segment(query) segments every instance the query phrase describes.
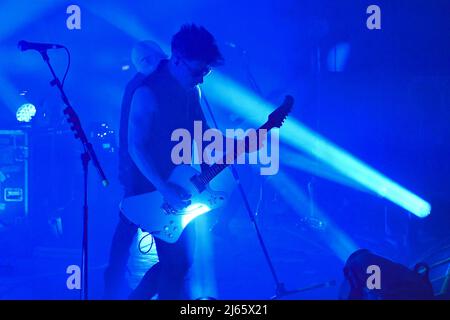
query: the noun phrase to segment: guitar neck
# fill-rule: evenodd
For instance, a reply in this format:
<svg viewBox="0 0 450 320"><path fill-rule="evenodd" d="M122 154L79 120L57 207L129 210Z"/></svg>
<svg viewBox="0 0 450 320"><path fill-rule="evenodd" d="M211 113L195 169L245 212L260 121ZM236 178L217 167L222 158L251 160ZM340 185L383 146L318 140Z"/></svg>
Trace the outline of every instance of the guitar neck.
<svg viewBox="0 0 450 320"><path fill-rule="evenodd" d="M213 164L199 175L198 178L205 186L207 184L231 164L235 162L233 161L241 154L237 154L234 150L228 153L223 157L221 162ZM269 132L270 129L267 121L264 125L257 129L257 136L259 135L259 131L263 129L268 130Z"/></svg>
<svg viewBox="0 0 450 320"><path fill-rule="evenodd" d="M221 162L211 165L208 169L204 170L201 174L194 176L191 180L196 186L200 190L204 189L208 183L227 167L234 162L234 161L240 154L233 149L231 152L229 152L223 157ZM286 95L283 104L274 111L268 116L268 120L259 128L256 133L257 139L259 135L259 131L265 129L268 133L272 128L276 127L280 128L292 108L294 101L293 97L289 95ZM247 152L245 141L244 142L244 152ZM246 140L248 138L243 138Z"/></svg>

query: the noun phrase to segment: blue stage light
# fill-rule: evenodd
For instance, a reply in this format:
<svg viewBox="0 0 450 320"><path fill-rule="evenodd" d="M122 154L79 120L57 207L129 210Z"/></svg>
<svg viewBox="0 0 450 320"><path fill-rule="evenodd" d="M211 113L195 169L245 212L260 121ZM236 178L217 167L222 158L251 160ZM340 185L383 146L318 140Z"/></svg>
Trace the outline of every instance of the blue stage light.
<svg viewBox="0 0 450 320"><path fill-rule="evenodd" d="M22 105L17 109L16 116L17 121L22 122L30 122L35 115L36 115L36 108L33 104L29 103L26 103Z"/></svg>
<svg viewBox="0 0 450 320"><path fill-rule="evenodd" d="M315 202L310 200L309 195L306 194L294 179L290 178L286 173L280 170L280 172L268 181L279 190L282 189L287 191L280 194L283 198L294 210L301 218L302 223L307 224L309 228L313 228L318 238L332 250L341 261L345 261L349 257L352 252L356 251L359 247L355 241L335 223L332 220ZM314 213L313 218L310 214L311 206Z"/></svg>
<svg viewBox="0 0 450 320"><path fill-rule="evenodd" d="M429 203L355 157L295 119L291 116L283 126L280 140L324 163L344 177L384 198L389 200L422 219L430 214L431 207ZM210 76L214 81L206 81L203 86L211 101L222 107L229 109L252 122L258 124L264 123L267 119L267 115L276 107L250 91L241 86L226 76L216 73Z"/></svg>

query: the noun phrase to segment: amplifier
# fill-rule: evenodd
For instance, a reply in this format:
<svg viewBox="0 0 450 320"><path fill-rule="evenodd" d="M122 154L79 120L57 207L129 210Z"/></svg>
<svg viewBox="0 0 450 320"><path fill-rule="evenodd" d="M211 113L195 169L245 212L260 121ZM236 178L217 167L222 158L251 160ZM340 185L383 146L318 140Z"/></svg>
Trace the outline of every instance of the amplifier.
<svg viewBox="0 0 450 320"><path fill-rule="evenodd" d="M22 130L0 130L0 229L15 224L28 216L28 137L26 132Z"/></svg>

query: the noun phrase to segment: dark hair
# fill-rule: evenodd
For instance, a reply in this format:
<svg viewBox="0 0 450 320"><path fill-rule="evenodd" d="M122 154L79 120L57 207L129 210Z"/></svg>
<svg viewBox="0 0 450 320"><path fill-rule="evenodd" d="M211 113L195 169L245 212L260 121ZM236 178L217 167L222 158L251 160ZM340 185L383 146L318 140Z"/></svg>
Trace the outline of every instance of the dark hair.
<svg viewBox="0 0 450 320"><path fill-rule="evenodd" d="M186 59L202 61L212 66L217 66L223 64L223 58L216 44L216 42L212 34L205 29L204 27L193 24L184 24L181 28L172 38L171 47L172 53L177 53Z"/></svg>

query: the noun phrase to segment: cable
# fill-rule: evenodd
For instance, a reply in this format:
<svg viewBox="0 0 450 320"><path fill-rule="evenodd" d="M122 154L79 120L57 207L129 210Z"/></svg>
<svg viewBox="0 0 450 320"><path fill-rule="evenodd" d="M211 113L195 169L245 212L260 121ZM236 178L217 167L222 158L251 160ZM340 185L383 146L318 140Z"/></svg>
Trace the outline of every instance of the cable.
<svg viewBox="0 0 450 320"><path fill-rule="evenodd" d="M64 87L65 80L69 70L71 62L71 58L69 50L64 46L63 48L64 48L67 54L68 58L68 64L66 68L65 74L64 74L61 86Z"/></svg>
<svg viewBox="0 0 450 320"><path fill-rule="evenodd" d="M138 247L138 249L140 253L145 255L149 254L154 244L154 239L152 236L152 241L148 250L147 251L143 251L143 249L141 245L143 240L147 237L152 235L149 233L145 235L139 240Z"/></svg>

